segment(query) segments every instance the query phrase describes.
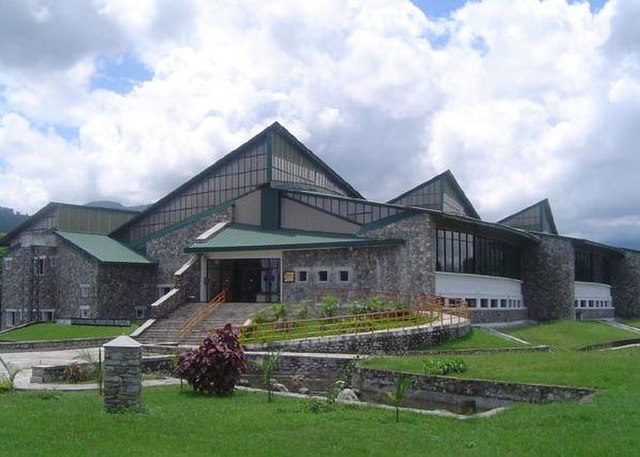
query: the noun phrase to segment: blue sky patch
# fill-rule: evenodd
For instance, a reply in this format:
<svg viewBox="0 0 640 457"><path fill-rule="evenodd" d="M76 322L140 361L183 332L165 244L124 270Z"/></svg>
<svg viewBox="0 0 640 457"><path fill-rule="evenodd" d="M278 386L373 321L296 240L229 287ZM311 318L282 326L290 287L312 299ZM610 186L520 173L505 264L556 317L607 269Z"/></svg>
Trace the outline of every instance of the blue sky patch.
<svg viewBox="0 0 640 457"><path fill-rule="evenodd" d="M127 94L137 85L152 78L152 72L131 54L127 53L114 58L110 57L102 57L97 59L97 71L91 80L91 90L102 89L112 91L121 94Z"/></svg>
<svg viewBox="0 0 640 457"><path fill-rule="evenodd" d="M468 1L466 0L411 0L417 6L431 19L435 19L449 16L451 12L462 7L467 3L477 2L477 0ZM592 13L599 11L608 0L589 0L588 2ZM570 0L570 3L581 3L586 0Z"/></svg>

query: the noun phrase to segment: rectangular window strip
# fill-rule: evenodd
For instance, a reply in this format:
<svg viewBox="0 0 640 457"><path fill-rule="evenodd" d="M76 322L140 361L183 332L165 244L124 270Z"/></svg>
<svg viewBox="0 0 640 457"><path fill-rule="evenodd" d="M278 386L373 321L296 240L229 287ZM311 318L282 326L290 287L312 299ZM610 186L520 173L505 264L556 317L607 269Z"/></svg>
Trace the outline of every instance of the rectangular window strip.
<svg viewBox="0 0 640 457"><path fill-rule="evenodd" d="M502 241L490 239L471 233L438 229L436 240L436 270L445 272L464 273L512 278L517 279L521 278L520 265L520 255L518 249Z"/></svg>
<svg viewBox="0 0 640 457"><path fill-rule="evenodd" d="M494 297L468 297L464 300L470 309L521 309L525 308L522 298Z"/></svg>
<svg viewBox="0 0 640 457"><path fill-rule="evenodd" d="M575 308L583 309L592 308L612 308L611 300L607 299L599 299L596 298L592 299L576 299L574 303Z"/></svg>

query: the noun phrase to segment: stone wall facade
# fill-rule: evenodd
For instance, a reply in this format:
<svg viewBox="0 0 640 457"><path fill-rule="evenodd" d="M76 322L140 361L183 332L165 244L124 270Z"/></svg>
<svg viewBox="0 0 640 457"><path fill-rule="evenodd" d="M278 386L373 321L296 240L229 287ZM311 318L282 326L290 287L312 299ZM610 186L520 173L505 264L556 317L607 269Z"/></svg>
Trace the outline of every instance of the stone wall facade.
<svg viewBox="0 0 640 457"><path fill-rule="evenodd" d="M5 258L10 259L10 268L3 269L2 300L2 319L0 320L1 328L7 328L7 310L15 311L14 320L14 325L18 325L35 320L42 319L42 310L55 310L59 270L55 241L47 236L46 245L14 246L5 254Z"/></svg>
<svg viewBox="0 0 640 457"><path fill-rule="evenodd" d="M192 255L184 252L184 249L193 243L197 237L207 230L213 227L216 223L232 221L233 206L229 206L227 210L219 213L215 213L201 219L193 223L177 229L157 238L151 240L146 243L146 255L158 262L158 272L156 280L158 284L173 284L174 280L174 274L189 260Z"/></svg>
<svg viewBox="0 0 640 457"><path fill-rule="evenodd" d="M616 315L622 317L636 317L640 316L640 252L634 251L625 251L624 255L614 259L611 263L612 300Z"/></svg>
<svg viewBox="0 0 640 457"><path fill-rule="evenodd" d="M332 289L340 288L378 292L395 292L413 294L422 293L435 294L435 224L430 215L417 215L366 233L368 237L378 239L404 239L404 245L377 248L373 247L316 250L287 251L283 253L282 271L308 270L309 274L309 281L302 283L283 284L282 301L292 303L313 298L326 289L329 294ZM347 283L338 282L337 273L338 269L346 269L351 277ZM320 270L329 270L330 277L328 282L317 282L316 273Z"/></svg>
<svg viewBox="0 0 640 457"><path fill-rule="evenodd" d="M523 283L522 287L525 306L529 311L529 318L541 321L564 318L572 319L575 317L574 298L575 259L574 248L571 240L554 237L541 236L539 244L526 246L522 254L523 272Z"/></svg>
<svg viewBox="0 0 640 457"><path fill-rule="evenodd" d="M148 315L148 309L153 301L156 294L155 282L156 265L112 265L104 264L99 266L97 284L98 299L97 318L132 319L143 318Z"/></svg>
<svg viewBox="0 0 640 457"><path fill-rule="evenodd" d="M60 268L60 273L58 279L58 312L56 317L64 318L69 317L82 317L81 309L88 308L86 317L94 318L99 316L98 289L98 273L99 267L98 262L68 245L61 243L58 250L58 264Z"/></svg>

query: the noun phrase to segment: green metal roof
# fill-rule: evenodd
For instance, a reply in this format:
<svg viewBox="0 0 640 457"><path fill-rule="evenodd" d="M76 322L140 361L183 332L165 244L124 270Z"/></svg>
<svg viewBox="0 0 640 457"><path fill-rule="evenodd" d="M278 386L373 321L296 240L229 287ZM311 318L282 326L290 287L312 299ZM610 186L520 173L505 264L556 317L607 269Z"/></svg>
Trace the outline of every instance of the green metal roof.
<svg viewBox="0 0 640 457"><path fill-rule="evenodd" d="M208 239L197 242L186 248L184 252L221 252L254 250L287 249L333 248L348 247L389 246L403 244L403 240L389 239L375 239L346 235L296 230L263 230L258 226L234 224L226 227Z"/></svg>
<svg viewBox="0 0 640 457"><path fill-rule="evenodd" d="M152 265L152 261L130 249L117 241L105 235L90 234L58 231L53 232L75 247L83 251L102 263L125 264Z"/></svg>

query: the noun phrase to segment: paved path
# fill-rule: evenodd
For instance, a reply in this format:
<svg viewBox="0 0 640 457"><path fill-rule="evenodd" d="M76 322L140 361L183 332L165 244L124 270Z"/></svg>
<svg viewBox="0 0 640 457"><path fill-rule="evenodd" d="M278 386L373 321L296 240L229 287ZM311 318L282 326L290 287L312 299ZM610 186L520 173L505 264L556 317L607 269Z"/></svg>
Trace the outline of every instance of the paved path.
<svg viewBox="0 0 640 457"><path fill-rule="evenodd" d="M68 391L91 390L97 390L97 384L45 384L31 383L30 380L32 372L31 367L38 365L58 365L67 364L75 361L79 361L78 356L83 353L87 353L91 355L95 361L98 357L98 348L92 348L88 349L78 349L58 351L3 353L0 356L12 369L18 369L19 371L14 380L14 385L17 390L61 390ZM143 387L179 384L179 379L167 378L165 379L143 381ZM6 371L0 363L0 377L7 375Z"/></svg>

